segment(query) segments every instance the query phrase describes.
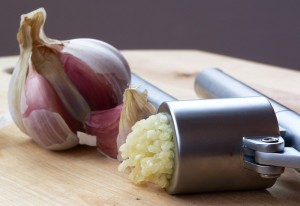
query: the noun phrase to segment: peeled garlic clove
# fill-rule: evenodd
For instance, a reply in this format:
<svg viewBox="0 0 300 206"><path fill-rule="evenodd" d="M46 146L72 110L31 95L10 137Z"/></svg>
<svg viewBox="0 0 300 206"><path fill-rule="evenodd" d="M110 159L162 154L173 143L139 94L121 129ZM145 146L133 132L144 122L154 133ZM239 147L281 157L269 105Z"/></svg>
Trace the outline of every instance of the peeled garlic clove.
<svg viewBox="0 0 300 206"><path fill-rule="evenodd" d="M122 109L122 105L120 105L116 107L111 109L99 111L91 112L88 117L87 117L85 122L85 126L87 133L96 136L97 140L97 148L104 154L110 157L115 158L117 157L118 152L117 145L117 141L116 141L118 133L120 117L120 114Z"/></svg>
<svg viewBox="0 0 300 206"><path fill-rule="evenodd" d="M89 133L86 130L88 121L88 117L93 116L99 112L109 110L122 105L123 93L129 84L130 80L130 69L124 57L114 48L106 43L97 40L89 39L78 39L63 41L56 40L48 38L44 33L43 28L46 14L44 9L39 9L23 16L22 14L20 28L18 34L18 39L20 47L20 57L15 69L10 83L9 94L9 107L12 118L16 124L22 131L30 136L40 145L49 149L66 149L77 145L79 141L75 134ZM101 147L116 148L116 144L112 143L113 141L104 140ZM109 132L114 134L119 131L112 120L110 127L107 127ZM120 110L116 110L114 116L120 115ZM103 119L103 123L98 122L99 125L103 124L107 126L107 122ZM109 135L115 140L116 136ZM111 155L110 149L106 151ZM112 133L112 128L117 128Z"/></svg>
<svg viewBox="0 0 300 206"><path fill-rule="evenodd" d="M139 93L136 89L137 88L127 88L124 93L123 99L124 97L123 109L121 113L121 117L119 127L119 133L117 138L117 142L118 148L123 144L124 144L128 135L132 130L132 126L139 120L148 118L151 115L156 114L156 112L155 108L151 103L147 101L147 93L146 89L143 93Z"/></svg>

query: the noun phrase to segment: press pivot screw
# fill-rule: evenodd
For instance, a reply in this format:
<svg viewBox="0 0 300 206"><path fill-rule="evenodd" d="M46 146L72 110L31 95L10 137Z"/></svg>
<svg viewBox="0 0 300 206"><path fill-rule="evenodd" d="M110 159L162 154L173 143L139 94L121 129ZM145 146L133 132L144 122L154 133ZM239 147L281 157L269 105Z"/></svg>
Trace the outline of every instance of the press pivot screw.
<svg viewBox="0 0 300 206"><path fill-rule="evenodd" d="M267 178L271 179L272 178L276 178L280 177L280 175L274 174L275 175L267 174L261 174L259 175L263 178Z"/></svg>
<svg viewBox="0 0 300 206"><path fill-rule="evenodd" d="M275 143L279 141L279 138L277 137L266 137L262 139L263 142L268 143Z"/></svg>

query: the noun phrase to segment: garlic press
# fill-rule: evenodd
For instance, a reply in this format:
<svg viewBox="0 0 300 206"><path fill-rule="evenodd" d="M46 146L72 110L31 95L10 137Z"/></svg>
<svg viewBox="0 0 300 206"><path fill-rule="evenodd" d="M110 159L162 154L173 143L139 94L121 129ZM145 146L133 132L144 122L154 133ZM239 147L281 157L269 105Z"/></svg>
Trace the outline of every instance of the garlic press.
<svg viewBox="0 0 300 206"><path fill-rule="evenodd" d="M162 112L168 115L173 128L173 139L175 146L175 153L174 170L167 192L173 194L242 190L264 189L272 186L280 175L284 172L285 167L291 167L298 168L299 160L293 156L299 154L295 148L286 146L286 139L288 131L279 127L277 114L272 101L261 95L251 95L252 97L243 97L231 96L234 98L206 99L200 99L180 101L171 96L137 76L133 74L132 82L142 85L139 89L142 91L147 88L149 96L148 100L154 104L158 112ZM203 91L202 86L203 81L197 78L196 83L196 92Z"/></svg>
<svg viewBox="0 0 300 206"><path fill-rule="evenodd" d="M247 139L244 143L247 148L251 149L250 151L246 150L244 152L245 155L249 154L254 156L255 160L252 167L250 164L248 168L259 173L266 178L272 178L272 173L273 171L275 176L280 176L273 169L269 170L270 174L263 173L258 169L259 167L294 168L300 173L300 115L294 111L282 105L234 78L228 75L219 69L215 68L208 68L198 74L195 81L195 90L198 95L210 98L238 98L242 97L246 98L253 97L264 97L268 99L274 110L280 129L280 136L275 138L270 138L265 141L268 145L272 145L272 149L268 150L262 149L256 139ZM277 148L273 148L274 145Z"/></svg>

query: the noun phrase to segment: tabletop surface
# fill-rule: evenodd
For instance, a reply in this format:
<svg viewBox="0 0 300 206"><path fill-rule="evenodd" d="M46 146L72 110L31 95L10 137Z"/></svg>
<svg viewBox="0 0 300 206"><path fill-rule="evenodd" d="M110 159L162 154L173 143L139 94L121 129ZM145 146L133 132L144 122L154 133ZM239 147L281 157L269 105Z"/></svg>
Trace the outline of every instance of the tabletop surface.
<svg viewBox="0 0 300 206"><path fill-rule="evenodd" d="M43 149L36 144L27 136L19 131L13 123L9 123L0 129L0 205L116 205L196 205L300 205L300 174L292 169L287 169L272 188L266 190L252 191L223 192L207 193L192 195L181 195L173 196L168 194L163 190L151 185L139 187L128 182L127 175L117 171L118 161L105 158L94 147L80 146L63 152L54 152ZM193 89L193 83L196 74L203 69L209 67L217 67L297 112L300 112L300 72L210 53L200 51L188 50L129 50L122 52L129 63L132 71L168 93L179 99L193 99L197 98ZM0 117L8 112L7 100L8 86L11 75L10 72L16 63L17 56L0 57Z"/></svg>

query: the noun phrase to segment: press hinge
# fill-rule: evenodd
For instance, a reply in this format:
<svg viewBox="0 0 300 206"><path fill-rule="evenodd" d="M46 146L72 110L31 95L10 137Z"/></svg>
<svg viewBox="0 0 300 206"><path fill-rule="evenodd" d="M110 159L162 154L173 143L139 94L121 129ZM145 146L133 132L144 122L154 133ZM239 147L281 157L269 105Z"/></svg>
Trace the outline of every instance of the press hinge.
<svg viewBox="0 0 300 206"><path fill-rule="evenodd" d="M252 170L260 174L261 177L268 178L278 178L284 171L286 165L280 164L274 164L269 157L271 156L273 157L284 156L285 150L284 139L280 136L264 136L262 137L244 137L243 140L244 165L245 168ZM283 162L278 161L281 163Z"/></svg>

